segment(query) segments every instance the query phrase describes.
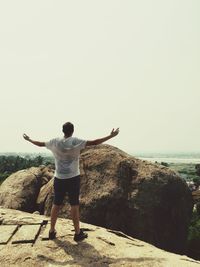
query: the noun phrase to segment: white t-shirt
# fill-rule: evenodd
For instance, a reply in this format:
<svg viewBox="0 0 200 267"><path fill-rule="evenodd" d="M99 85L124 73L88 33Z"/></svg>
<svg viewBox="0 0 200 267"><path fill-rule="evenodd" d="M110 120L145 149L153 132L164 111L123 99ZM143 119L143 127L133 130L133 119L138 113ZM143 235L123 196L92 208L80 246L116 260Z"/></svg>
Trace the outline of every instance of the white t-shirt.
<svg viewBox="0 0 200 267"><path fill-rule="evenodd" d="M87 141L79 139L75 137L63 138L65 137L61 138L56 138L51 140L47 142L45 142L45 145L47 149L51 150L55 158L55 177L59 178L60 179L66 179L74 177L80 174L79 165L79 161L80 153L81 149L84 149Z"/></svg>

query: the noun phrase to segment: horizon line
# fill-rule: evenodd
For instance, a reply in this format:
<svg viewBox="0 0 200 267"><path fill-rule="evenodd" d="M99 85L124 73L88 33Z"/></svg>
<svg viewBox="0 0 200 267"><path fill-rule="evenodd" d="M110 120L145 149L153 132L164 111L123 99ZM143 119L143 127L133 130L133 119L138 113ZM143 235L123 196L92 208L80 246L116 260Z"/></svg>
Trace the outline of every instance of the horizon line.
<svg viewBox="0 0 200 267"><path fill-rule="evenodd" d="M140 150L142 151L125 151L126 153L139 154L153 154L151 153L156 154L182 154L187 153L200 154L200 151L192 150L194 151L190 150L180 151L181 150L173 151L144 151ZM0 150L0 154L51 154L51 152L49 151L38 152L34 151L3 151L1 152Z"/></svg>

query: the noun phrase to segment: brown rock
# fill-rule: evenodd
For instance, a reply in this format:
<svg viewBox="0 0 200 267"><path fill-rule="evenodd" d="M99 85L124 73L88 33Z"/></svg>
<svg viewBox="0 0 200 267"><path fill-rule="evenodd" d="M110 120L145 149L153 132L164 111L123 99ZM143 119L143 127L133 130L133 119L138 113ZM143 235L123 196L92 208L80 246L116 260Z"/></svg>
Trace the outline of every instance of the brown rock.
<svg viewBox="0 0 200 267"><path fill-rule="evenodd" d="M12 224L16 226L17 231L11 231L9 242L1 245L0 254L1 267L14 266L19 267L35 266L39 267L48 266L67 266L80 267L84 266L91 267L97 266L98 267L151 267L149 266L158 267L194 267L199 266L200 262L184 256L167 252L139 240L133 238L117 231L112 231L88 224L82 223L82 227L88 232L88 237L85 241L77 243L73 241L73 230L72 221L65 219L58 219L57 224L57 239L49 241L47 237L49 228L49 224L42 223L38 233L38 227L30 230L35 233L35 240L31 239L27 239L28 244L24 238L24 244L18 243L13 245L13 241L19 233L21 223L25 226L26 218L31 216L32 222L36 224L39 220L43 222L50 218L42 216L27 213L15 210L4 209L0 208L0 215L3 219L3 222L13 219ZM5 224L0 225L0 233L2 232L1 227L5 227ZM16 224L17 220L20 223Z"/></svg>
<svg viewBox="0 0 200 267"><path fill-rule="evenodd" d="M40 224L37 224L33 225L22 225L12 240L12 244L21 243L34 243L37 236L40 230L41 226Z"/></svg>
<svg viewBox="0 0 200 267"><path fill-rule="evenodd" d="M7 244L10 238L14 233L17 230L18 226L14 225L2 225L0 229L1 230L0 235L0 245L5 244Z"/></svg>
<svg viewBox="0 0 200 267"><path fill-rule="evenodd" d="M192 197L187 185L176 173L168 168L137 159L129 155L118 149L108 145L100 145L83 150L81 157L81 194L80 198L81 202L81 219L86 222L112 229L122 231L129 235L143 240L170 251L179 252L183 253L185 248L187 236L187 231L192 211L193 205ZM46 198L40 194L38 200L45 199L45 203L43 205L45 214L49 216L53 197L52 192L52 182L43 187L47 189ZM69 217L68 206L65 205L61 212L61 216Z"/></svg>
<svg viewBox="0 0 200 267"><path fill-rule="evenodd" d="M46 211L49 207L48 214L50 214L50 210L52 205L53 195L53 179L50 180L50 181L41 187L37 200L37 206L41 214L45 214L46 216ZM50 201L50 205L49 203Z"/></svg>
<svg viewBox="0 0 200 267"><path fill-rule="evenodd" d="M0 189L0 205L9 208L32 212L36 209L36 200L39 193L40 189L43 184L48 182L52 177L52 170L49 171L47 176L48 167L33 167L26 170L22 170L15 173L10 176L1 184Z"/></svg>

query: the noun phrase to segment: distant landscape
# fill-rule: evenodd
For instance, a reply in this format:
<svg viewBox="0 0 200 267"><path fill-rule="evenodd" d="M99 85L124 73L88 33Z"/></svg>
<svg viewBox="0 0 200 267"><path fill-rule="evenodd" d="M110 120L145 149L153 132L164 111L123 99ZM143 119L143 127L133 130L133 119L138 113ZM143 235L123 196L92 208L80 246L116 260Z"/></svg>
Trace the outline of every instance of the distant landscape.
<svg viewBox="0 0 200 267"><path fill-rule="evenodd" d="M192 181L194 179L199 179L199 177L197 176L195 168L196 164L200 164L200 153L188 153L184 152L186 153L137 153L135 156L143 160L147 160L156 163L164 165L172 169L178 173L183 178L188 181Z"/></svg>
<svg viewBox="0 0 200 267"><path fill-rule="evenodd" d="M178 173L183 178L188 181L192 181L194 179L199 179L196 173L195 166L196 164L200 163L200 153L155 153L137 153L132 155L143 160L147 160L159 164L164 165L172 169ZM18 153L15 152L11 153L0 153L0 184L12 173L19 170L29 168L35 166L53 164L54 162L53 156L49 153Z"/></svg>

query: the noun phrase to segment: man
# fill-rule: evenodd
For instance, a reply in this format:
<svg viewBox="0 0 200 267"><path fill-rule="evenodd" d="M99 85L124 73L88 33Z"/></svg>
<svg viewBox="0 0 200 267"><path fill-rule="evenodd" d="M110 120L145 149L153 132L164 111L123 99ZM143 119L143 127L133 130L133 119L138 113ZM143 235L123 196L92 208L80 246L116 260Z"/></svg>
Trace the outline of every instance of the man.
<svg viewBox="0 0 200 267"><path fill-rule="evenodd" d="M48 142L35 141L25 134L23 135L24 139L39 147L45 147L53 152L55 160L55 166L54 189L54 198L53 205L51 211L51 227L49 233L49 239L53 239L56 238L56 233L55 226L59 211L61 206L62 206L65 195L68 193L69 201L71 208L71 214L75 230L74 241L80 241L87 238L87 234L83 232L80 228L79 215L79 202L80 180L79 160L80 152L83 149L87 146L96 145L100 144L116 136L119 132L119 128L113 129L109 135L105 137L99 139L88 141L72 137L74 130L74 126L71 122L66 122L63 126L62 130L64 134L64 138L57 138L53 139Z"/></svg>

